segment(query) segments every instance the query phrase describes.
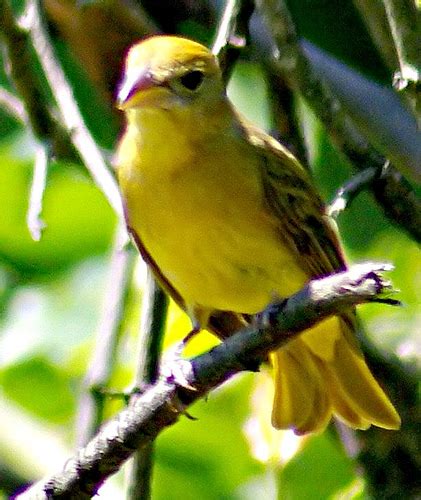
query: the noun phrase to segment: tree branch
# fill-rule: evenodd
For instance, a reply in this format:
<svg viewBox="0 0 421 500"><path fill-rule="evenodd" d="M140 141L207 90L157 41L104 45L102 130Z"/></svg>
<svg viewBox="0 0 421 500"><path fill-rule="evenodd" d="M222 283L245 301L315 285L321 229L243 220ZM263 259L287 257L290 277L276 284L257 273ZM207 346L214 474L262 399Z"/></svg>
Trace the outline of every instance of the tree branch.
<svg viewBox="0 0 421 500"><path fill-rule="evenodd" d="M181 370L190 387L179 386L173 376L163 376L154 384L102 428L89 444L66 463L62 471L37 483L18 497L22 499L75 498L81 499L88 498L95 494L105 479L115 472L134 452L150 444L164 428L174 424L190 405L237 373L249 369L256 370L269 352L287 343L301 332L329 316L355 305L375 300L392 291L390 283L382 277L382 272L391 269L391 265L368 263L353 266L350 270L309 282L303 289L283 302L269 307L262 313L259 324L240 331L210 351L189 361L185 360L180 361L176 371ZM174 373L169 366L161 368L161 373Z"/></svg>
<svg viewBox="0 0 421 500"><path fill-rule="evenodd" d="M73 95L73 91L57 58L47 32L39 0L30 0L28 5L27 22L34 46L59 109L62 121L75 147L99 189L103 192L109 203L118 216L122 218L123 213L119 191L115 179L108 166L102 154L86 126L76 101Z"/></svg>
<svg viewBox="0 0 421 500"><path fill-rule="evenodd" d="M48 170L48 166L51 159L51 150L50 143L46 142L38 143L33 172L33 177L31 187L29 203L27 214L27 225L33 240L38 241L41 239L42 230L45 228L45 223L41 217L44 194L46 186Z"/></svg>
<svg viewBox="0 0 421 500"><path fill-rule="evenodd" d="M421 243L421 200L401 173L386 162L384 166L380 169L380 175L378 175L372 185L371 189L375 199L383 209L385 215L392 221L407 232L407 233L416 243Z"/></svg>
<svg viewBox="0 0 421 500"><path fill-rule="evenodd" d="M212 49L213 54L217 54L222 71L224 82L228 82L233 68L239 56L241 51L246 46L249 37L248 28L249 21L254 9L254 2L250 0L227 0L223 14L218 27Z"/></svg>
<svg viewBox="0 0 421 500"><path fill-rule="evenodd" d="M400 70L395 72L394 79L394 84L396 89L401 91L406 90L406 95L412 104L417 116L418 123L421 124L421 112L419 100L420 96L421 60L421 17L414 0L383 0L384 6L397 53L399 62Z"/></svg>
<svg viewBox="0 0 421 500"><path fill-rule="evenodd" d="M159 362L165 330L168 305L168 297L160 287L154 278L150 269L148 267L147 274L146 287L142 299L141 327L138 342L138 351L135 384L138 389L156 383L159 375ZM154 442L150 442L135 453L129 467L127 485L127 499L145 500L151 497L150 491L153 465ZM132 405L139 396L136 392L132 397Z"/></svg>
<svg viewBox="0 0 421 500"><path fill-rule="evenodd" d="M29 38L27 33L16 23L12 9L8 0L0 0L0 34L6 47L9 65L9 71L11 80L22 100L25 109L23 111L16 98L11 100L9 108L14 107L17 115L22 119L27 120L35 136L40 142L49 141L54 145L54 149L57 154L61 153L67 156L74 156L74 152L70 150L70 145L67 139L67 135L59 123L53 118L46 102L41 83L34 73L29 50ZM7 96L4 90L2 96Z"/></svg>
<svg viewBox="0 0 421 500"><path fill-rule="evenodd" d="M389 25L384 7L383 0L372 0L368 2L365 0L353 0L354 5L356 6L360 13L360 17L366 25L372 39L379 53L388 69L392 72L395 71L399 63L395 44L390 31Z"/></svg>
<svg viewBox="0 0 421 500"><path fill-rule="evenodd" d="M381 170L386 161L368 142L358 131L350 117L344 110L340 102L321 79L316 74L306 57L299 43L293 22L284 1L258 0L257 5L264 21L269 29L275 44L272 60L273 71L278 71L294 90L298 90L308 102L325 126L339 150L343 152L359 171L371 167ZM373 191L376 199L390 219L408 232L413 239L420 242L421 208L420 203L407 181L390 164L387 174L383 176L382 181L373 185ZM406 165L406 172L415 180L420 178L421 171ZM403 211L408 215L404 218L398 216ZM394 206L399 206L398 211L390 207ZM414 226L413 220L417 221Z"/></svg>
<svg viewBox="0 0 421 500"><path fill-rule="evenodd" d="M400 221L405 224L407 229L410 228L410 234L417 242L421 242L421 201L398 171L390 167L389 162L386 162L382 169L378 169L371 167L361 171L354 176L338 190L333 200L327 209L327 213L335 219L359 193L365 189L371 189L374 196L383 207L385 214L395 221ZM387 203L392 197L395 201L393 204ZM401 203L406 197L408 201Z"/></svg>
<svg viewBox="0 0 421 500"><path fill-rule="evenodd" d="M116 354L126 308L128 294L132 278L135 260L137 256L135 252L127 247L127 234L125 228L120 224L117 228L111 261L107 288L105 293L100 322L97 330L95 343L92 356L84 382L77 417L77 434L79 447L85 445L97 431L104 419L105 394L103 390L109 384L115 362Z"/></svg>
<svg viewBox="0 0 421 500"><path fill-rule="evenodd" d="M28 123L28 118L26 113L25 108L21 100L6 90L0 87L0 106L11 116L18 121L24 123Z"/></svg>

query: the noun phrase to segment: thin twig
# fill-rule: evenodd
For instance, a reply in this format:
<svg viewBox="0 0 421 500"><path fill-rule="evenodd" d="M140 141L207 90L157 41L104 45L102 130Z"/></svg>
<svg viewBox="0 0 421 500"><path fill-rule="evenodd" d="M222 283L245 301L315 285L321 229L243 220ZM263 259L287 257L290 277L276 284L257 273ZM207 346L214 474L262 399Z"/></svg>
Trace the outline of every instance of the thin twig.
<svg viewBox="0 0 421 500"><path fill-rule="evenodd" d="M227 0L225 6L216 34L215 40L212 46L212 53L218 56L219 61L222 71L224 82L227 83L231 75L232 70L239 56L241 51L246 45L248 41L248 23L254 9L254 2L247 0Z"/></svg>
<svg viewBox="0 0 421 500"><path fill-rule="evenodd" d="M48 34L39 0L29 0L28 5L26 23L31 35L32 41L57 104L64 124L76 149L79 153L86 167L97 185L103 193L116 214L122 218L123 213L119 191L114 177L110 171L102 154L91 135L85 123L73 94L72 89L56 56Z"/></svg>
<svg viewBox="0 0 421 500"><path fill-rule="evenodd" d="M394 40L399 61L399 70L394 73L394 85L397 90L401 91L405 91L405 95L415 111L418 122L421 128L421 105L420 101L421 91L421 16L416 5L414 0L383 0L384 5L392 36Z"/></svg>
<svg viewBox="0 0 421 500"><path fill-rule="evenodd" d="M414 0L383 0L384 5L391 32L396 46L400 68L400 83L399 88L405 88L409 83L419 84L421 71L421 44L420 21L418 10L415 4Z"/></svg>
<svg viewBox="0 0 421 500"><path fill-rule="evenodd" d="M405 230L414 241L421 244L421 199L401 173L386 162L381 169L381 174L377 176L372 185L372 192L387 217L401 228Z"/></svg>
<svg viewBox="0 0 421 500"><path fill-rule="evenodd" d="M212 51L214 55L222 54L223 51L227 46L234 31L236 22L236 18L241 4L241 0L227 0L216 35L215 41L212 46Z"/></svg>
<svg viewBox="0 0 421 500"><path fill-rule="evenodd" d="M135 383L138 388L146 387L155 383L158 377L159 360L165 328L168 304L168 298L156 282L149 268L147 272L146 287L142 299L141 327L138 342L139 348L137 357L138 361L135 379ZM151 498L151 480L152 476L154 443L150 443L135 453L131 462L127 475L127 499L143 500ZM132 397L131 405L139 395L135 393Z"/></svg>
<svg viewBox="0 0 421 500"><path fill-rule="evenodd" d="M339 150L343 152L358 170L364 170L370 166L381 170L386 162L385 158L378 154L360 134L338 100L323 81L319 79L303 52L299 43L294 25L288 10L283 0L258 0L257 5L262 16L271 33L276 47L272 56L272 64L275 71L279 71L282 76L294 90L298 90L308 102L325 126ZM410 186L401 175L395 175L396 169L389 164L387 175L383 176L382 182L373 184L373 191L376 199L388 217L415 240L420 241L420 224L421 216L420 203ZM416 180L420 175L418 171L408 166L408 172ZM407 214L405 218L399 216L403 211ZM391 209L393 205L399 206L399 210ZM413 220L417 221L414 226Z"/></svg>
<svg viewBox="0 0 421 500"><path fill-rule="evenodd" d="M40 142L49 141L58 156L65 156L69 158L74 158L75 154L69 143L66 133L60 124L54 119L50 110L40 81L33 69L29 48L29 38L27 32L18 25L8 0L0 0L0 35L4 42L7 55L10 78L22 101L24 108L23 113L20 104L16 99L3 90L2 95L3 99L8 98L9 110L13 109L19 117L28 123L34 135Z"/></svg>
<svg viewBox="0 0 421 500"><path fill-rule="evenodd" d="M25 108L21 100L6 90L0 87L0 106L11 116L17 120L23 123L27 123L28 117L25 111Z"/></svg>
<svg viewBox="0 0 421 500"><path fill-rule="evenodd" d="M368 29L370 35L374 43L386 66L391 72L395 71L399 63L396 49L390 30L384 7L383 0L370 0L369 2L366 0L353 0L354 4L360 12L361 18L365 23Z"/></svg>
<svg viewBox="0 0 421 500"><path fill-rule="evenodd" d="M41 215L43 206L43 199L47 180L48 166L51 159L51 147L49 143L45 142L43 143L39 143L36 152L33 173L33 178L31 186L27 216L27 224L33 240L38 241L40 240L42 231L46 226L45 222L41 219Z"/></svg>
<svg viewBox="0 0 421 500"><path fill-rule="evenodd" d="M98 429L104 419L104 410L106 395L102 389L108 386L115 365L116 353L126 309L128 294L132 278L136 253L127 247L127 235L124 227L120 224L117 228L111 260L108 283L104 296L104 302L101 309L102 313L97 331L92 357L84 383L84 390L80 400L77 421L77 431L78 445L85 445Z"/></svg>
<svg viewBox="0 0 421 500"><path fill-rule="evenodd" d="M312 281L299 292L279 304L270 306L262 315L261 328L255 325L238 332L210 351L189 361L183 359L178 367L190 387L179 386L173 377L163 377L134 401L130 406L119 413L117 417L105 425L89 444L66 463L63 471L41 481L21 495L19 499L75 498L86 499L94 495L105 479L118 470L121 466L136 450L151 443L164 428L174 424L189 406L238 372L256 367L266 358L268 353L292 340L302 331L313 326L330 315L343 311L354 305L370 301L391 291L391 284L382 277L383 271L390 270L391 265L366 263L353 266L350 270ZM161 373L168 372L168 367L162 367Z"/></svg>
<svg viewBox="0 0 421 500"><path fill-rule="evenodd" d="M160 355L166 322L166 315L168 307L168 298L156 282L149 268L147 268L147 274L145 291L142 298L141 327L138 342L139 347L138 352L138 363L136 372L135 383L140 388L144 383L151 384L156 381L158 375L159 355Z"/></svg>
<svg viewBox="0 0 421 500"><path fill-rule="evenodd" d="M336 219L340 213L345 210L345 209L361 191L371 186L374 180L379 174L378 170L372 167L370 167L360 172L355 175L338 190L333 200L327 208L328 215Z"/></svg>

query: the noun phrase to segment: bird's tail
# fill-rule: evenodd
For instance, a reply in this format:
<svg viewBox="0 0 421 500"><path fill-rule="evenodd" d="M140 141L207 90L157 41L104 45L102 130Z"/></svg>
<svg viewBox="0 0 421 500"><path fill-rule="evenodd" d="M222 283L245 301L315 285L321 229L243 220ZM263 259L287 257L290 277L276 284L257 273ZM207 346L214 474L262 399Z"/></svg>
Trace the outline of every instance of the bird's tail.
<svg viewBox="0 0 421 500"><path fill-rule="evenodd" d="M272 417L272 423L275 428L282 429L292 428L298 434L323 430L334 415L351 427L358 429L367 429L371 424L387 429L397 429L400 425L400 418L396 410L371 373L356 342L353 326L339 317L334 317L320 323L315 327L305 332L282 348L270 354L274 377L275 389Z"/></svg>

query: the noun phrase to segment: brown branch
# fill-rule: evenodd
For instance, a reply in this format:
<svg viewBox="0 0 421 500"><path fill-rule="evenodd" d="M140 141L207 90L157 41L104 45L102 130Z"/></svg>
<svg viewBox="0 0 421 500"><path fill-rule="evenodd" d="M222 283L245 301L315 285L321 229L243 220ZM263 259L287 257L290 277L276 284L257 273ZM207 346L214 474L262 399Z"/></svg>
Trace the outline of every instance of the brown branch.
<svg viewBox="0 0 421 500"><path fill-rule="evenodd" d="M189 361L179 361L177 372L181 371L190 388L179 386L173 376L164 376L103 427L88 445L67 462L62 471L37 483L18 497L22 499L73 498L84 499L93 496L107 477L116 472L135 451L149 445L164 428L174 424L190 405L240 371L257 368L268 353L296 337L299 333L331 315L347 309L351 306L372 301L391 291L391 284L382 277L382 272L391 269L390 265L366 263L353 266L350 270L312 281L300 291L283 302L269 307L261 316L260 327L256 325L238 332L210 351ZM175 373L168 366L161 369L161 373Z"/></svg>

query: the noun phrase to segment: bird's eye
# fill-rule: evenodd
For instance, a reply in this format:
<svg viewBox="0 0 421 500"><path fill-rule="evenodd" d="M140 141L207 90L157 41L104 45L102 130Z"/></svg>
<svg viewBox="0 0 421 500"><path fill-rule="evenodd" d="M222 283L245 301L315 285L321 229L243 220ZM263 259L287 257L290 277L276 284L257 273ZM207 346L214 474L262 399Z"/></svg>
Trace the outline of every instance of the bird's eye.
<svg viewBox="0 0 421 500"><path fill-rule="evenodd" d="M196 91L201 85L204 79L204 75L202 71L197 70L193 70L180 77L180 81L183 86L187 89L191 91Z"/></svg>

